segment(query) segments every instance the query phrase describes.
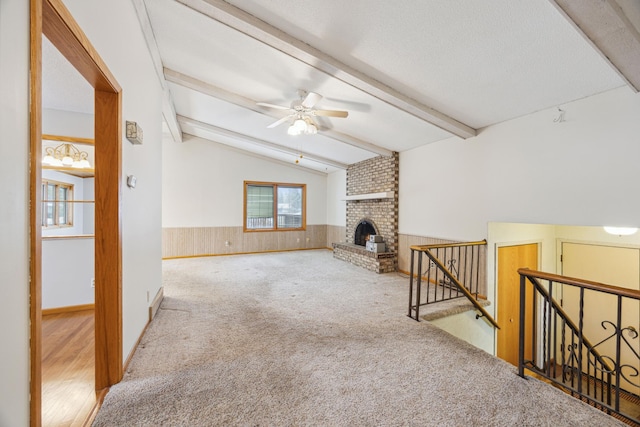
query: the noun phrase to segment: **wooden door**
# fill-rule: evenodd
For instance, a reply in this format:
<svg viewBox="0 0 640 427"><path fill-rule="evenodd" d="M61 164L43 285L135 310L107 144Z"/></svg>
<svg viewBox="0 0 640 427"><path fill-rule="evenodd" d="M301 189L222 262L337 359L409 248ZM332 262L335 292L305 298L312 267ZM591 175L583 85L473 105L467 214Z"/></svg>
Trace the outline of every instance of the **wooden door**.
<svg viewBox="0 0 640 427"><path fill-rule="evenodd" d="M522 245L498 247L497 314L497 320L502 328L497 331L497 357L517 366L518 362L519 334L519 321L520 277L516 270L520 268L538 269L538 243ZM531 333L533 326L533 314L530 304L527 304L526 316L525 357L530 359L532 354ZM533 291L530 285L527 289L527 300L531 301Z"/></svg>
<svg viewBox="0 0 640 427"><path fill-rule="evenodd" d="M562 242L562 275L636 290L640 289L640 249L578 243ZM606 322L617 323L617 297L586 289L584 297L584 336L595 345L614 333L614 326ZM563 287L562 300L563 308L578 325L580 311L579 302L580 292L578 288L568 285ZM631 326L637 330L640 323L640 301L623 300L622 311L622 327ZM638 368L638 360L632 352L640 353L640 338L632 339L626 332L623 336L627 338L632 347L623 344L621 351L621 364ZM640 394L640 378L627 376L631 382L621 381L621 387L635 394ZM615 336L598 346L600 353L615 358ZM626 368L623 372L630 373L631 369Z"/></svg>

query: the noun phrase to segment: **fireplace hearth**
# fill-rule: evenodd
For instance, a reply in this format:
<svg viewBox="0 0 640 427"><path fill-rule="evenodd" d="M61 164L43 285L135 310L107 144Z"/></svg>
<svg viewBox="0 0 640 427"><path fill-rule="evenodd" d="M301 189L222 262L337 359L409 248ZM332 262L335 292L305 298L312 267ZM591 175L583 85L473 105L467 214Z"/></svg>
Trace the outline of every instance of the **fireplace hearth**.
<svg viewBox="0 0 640 427"><path fill-rule="evenodd" d="M398 218L399 166L399 154L394 152L392 156L388 157L381 156L363 161L349 166L347 170L346 209L346 230L345 243L333 243L334 257L379 273L393 272L397 270ZM366 244L370 235L380 236L380 240L376 240L376 249L384 252L366 251Z"/></svg>

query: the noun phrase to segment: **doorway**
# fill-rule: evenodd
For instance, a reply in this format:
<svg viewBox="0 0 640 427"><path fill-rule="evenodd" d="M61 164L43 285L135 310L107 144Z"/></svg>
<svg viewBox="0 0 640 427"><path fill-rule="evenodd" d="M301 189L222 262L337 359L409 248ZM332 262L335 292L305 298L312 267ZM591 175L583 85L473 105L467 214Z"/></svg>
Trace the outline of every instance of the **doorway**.
<svg viewBox="0 0 640 427"><path fill-rule="evenodd" d="M562 275L630 289L640 290L640 248L622 247L581 243L562 242ZM614 358L616 352L615 337L607 339L614 333L613 324L617 323L617 300L615 296L589 290L585 290L583 311L589 315L583 317L584 327L584 336L593 343L600 343L597 348L601 354ZM571 318L578 322L580 310L580 292L578 288L568 285L563 287L562 296L562 306ZM635 329L640 322L640 302L624 299L622 303L621 321L622 327L630 327ZM621 347L620 364L637 368L638 360L635 354L640 354L640 339L628 339L629 346L623 341ZM640 377L627 375L627 380L622 380L620 387L636 395L640 395ZM623 370L625 374L630 373L632 369Z"/></svg>
<svg viewBox="0 0 640 427"><path fill-rule="evenodd" d="M30 150L32 154L30 161L30 330L31 339L30 344L31 375L30 390L30 426L39 426L43 423L41 418L42 298L41 192L42 112L41 92L42 88L42 34L46 35L49 40L94 88L95 104L95 198L96 202L95 225L95 388L99 392L98 401L110 386L122 379L122 253L120 208L121 202L121 88L61 0L30 0L31 27L30 36Z"/></svg>
<svg viewBox="0 0 640 427"><path fill-rule="evenodd" d="M497 319L501 327L497 332L497 357L517 366L519 353L519 325L520 277L516 270L520 268L538 269L539 249L537 243L498 247L497 254ZM533 313L530 305L527 305L525 316L525 334L525 358L531 358L532 350L531 332L533 328ZM533 294L531 287L527 287L527 300L531 301Z"/></svg>

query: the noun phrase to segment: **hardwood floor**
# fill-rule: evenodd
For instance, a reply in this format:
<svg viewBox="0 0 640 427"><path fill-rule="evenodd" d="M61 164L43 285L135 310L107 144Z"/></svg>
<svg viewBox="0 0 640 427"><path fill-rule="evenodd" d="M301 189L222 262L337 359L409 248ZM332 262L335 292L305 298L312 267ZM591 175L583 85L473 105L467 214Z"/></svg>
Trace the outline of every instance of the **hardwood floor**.
<svg viewBox="0 0 640 427"><path fill-rule="evenodd" d="M95 380L95 366L94 313L93 309L66 313L44 315L42 319L42 425L46 427L82 426L91 414L96 403Z"/></svg>

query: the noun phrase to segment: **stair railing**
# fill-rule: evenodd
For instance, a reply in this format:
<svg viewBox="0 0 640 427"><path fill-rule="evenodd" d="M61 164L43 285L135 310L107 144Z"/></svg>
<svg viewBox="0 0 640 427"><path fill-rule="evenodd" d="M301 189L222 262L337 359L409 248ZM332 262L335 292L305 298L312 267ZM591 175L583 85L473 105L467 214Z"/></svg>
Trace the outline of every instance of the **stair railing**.
<svg viewBox="0 0 640 427"><path fill-rule="evenodd" d="M637 394L638 386L632 381L639 376L640 356L633 343L638 337L638 325L623 326L623 305L627 311L634 308L622 302L640 302L640 291L521 268L517 271L520 275L520 309L518 374L524 378L526 369L546 379L572 395L628 423L640 426L640 419L629 413L621 404L621 399L640 400ZM584 311L586 291L616 296L615 320L602 320L600 325L607 336L595 344L583 334L585 318L591 314ZM553 296L557 285L566 285L579 288L578 319L572 319ZM531 342L531 355L524 354L527 334ZM614 351L605 351L605 346L614 343ZM527 312L534 317L530 323L526 321ZM533 293L527 293L527 283L533 287ZM527 324L533 329L526 333ZM548 282L544 287L540 280ZM626 360L622 360L623 351Z"/></svg>
<svg viewBox="0 0 640 427"><path fill-rule="evenodd" d="M481 274L481 248L486 246L486 240L474 242L424 245L411 246L409 299L408 316L419 322L420 307L425 305L453 299L466 297L480 313L476 318L483 317L495 327L499 328L497 323L478 301L480 294L480 284L486 275ZM423 260L427 260L426 268Z"/></svg>

